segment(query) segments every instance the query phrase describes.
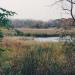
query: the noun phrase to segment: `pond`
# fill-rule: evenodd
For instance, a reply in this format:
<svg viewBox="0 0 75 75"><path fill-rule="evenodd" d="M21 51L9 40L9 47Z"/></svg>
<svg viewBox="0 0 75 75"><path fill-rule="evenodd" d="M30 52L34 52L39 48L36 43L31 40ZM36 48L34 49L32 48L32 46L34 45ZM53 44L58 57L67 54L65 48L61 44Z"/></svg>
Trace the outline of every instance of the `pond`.
<svg viewBox="0 0 75 75"><path fill-rule="evenodd" d="M62 41L73 42L71 41L75 40L75 38L70 39L72 38L69 36L65 36L67 37L61 37L63 38L57 37L34 37L35 42L36 41L45 42L57 42Z"/></svg>
<svg viewBox="0 0 75 75"><path fill-rule="evenodd" d="M35 42L36 41L45 42L58 42L60 38L61 37L34 37Z"/></svg>
<svg viewBox="0 0 75 75"><path fill-rule="evenodd" d="M16 36L14 37L10 37L14 39L25 40L23 41L28 40L32 40L40 42L54 42L65 41L65 40L68 41L70 40L71 41L69 36L61 38L59 37L30 37L20 36Z"/></svg>

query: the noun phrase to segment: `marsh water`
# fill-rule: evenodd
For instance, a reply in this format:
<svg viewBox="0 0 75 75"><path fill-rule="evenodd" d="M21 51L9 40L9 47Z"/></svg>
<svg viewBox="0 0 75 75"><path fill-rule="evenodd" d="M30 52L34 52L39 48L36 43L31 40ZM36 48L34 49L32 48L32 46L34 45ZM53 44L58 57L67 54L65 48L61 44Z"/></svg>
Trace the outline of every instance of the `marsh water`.
<svg viewBox="0 0 75 75"><path fill-rule="evenodd" d="M34 37L35 42L36 41L45 42L58 42L60 38L58 37Z"/></svg>
<svg viewBox="0 0 75 75"><path fill-rule="evenodd" d="M28 37L22 36L19 36L15 37L10 37L12 38L22 40L32 40L40 42L56 42L68 40L70 39L69 35L68 37L59 38L61 37Z"/></svg>
<svg viewBox="0 0 75 75"><path fill-rule="evenodd" d="M72 38L69 36L65 36L67 37L35 37L34 40L42 42L53 42L66 41L73 41L75 38L70 39Z"/></svg>

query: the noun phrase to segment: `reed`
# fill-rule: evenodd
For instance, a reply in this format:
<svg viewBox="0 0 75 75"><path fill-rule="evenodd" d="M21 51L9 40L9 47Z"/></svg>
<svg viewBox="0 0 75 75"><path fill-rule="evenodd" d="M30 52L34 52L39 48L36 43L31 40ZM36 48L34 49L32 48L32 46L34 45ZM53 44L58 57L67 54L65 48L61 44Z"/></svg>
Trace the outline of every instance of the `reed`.
<svg viewBox="0 0 75 75"><path fill-rule="evenodd" d="M64 46L64 43L61 42L58 42L58 43L56 42L56 43L52 43L52 42L44 42L43 44L42 42L36 42L36 41L33 41L31 40L31 41L26 40L24 41L24 40L20 40L15 38L15 39L8 37L7 38L5 37L2 42L2 45L4 48L10 49L9 51L4 52L4 54L6 54L7 56L10 57L10 60L8 60L2 63L2 70L3 70L3 72L5 75L60 75L61 74L61 75L70 75L71 73L74 73L74 67L71 65L74 64L73 62L70 61L74 61L74 55L75 53L73 51L70 51L71 52L67 51L69 49L73 48L70 45L68 46L68 45L67 46ZM69 58L67 55L67 54L69 52L69 54L72 54L72 57ZM67 53L65 51L67 51Z"/></svg>

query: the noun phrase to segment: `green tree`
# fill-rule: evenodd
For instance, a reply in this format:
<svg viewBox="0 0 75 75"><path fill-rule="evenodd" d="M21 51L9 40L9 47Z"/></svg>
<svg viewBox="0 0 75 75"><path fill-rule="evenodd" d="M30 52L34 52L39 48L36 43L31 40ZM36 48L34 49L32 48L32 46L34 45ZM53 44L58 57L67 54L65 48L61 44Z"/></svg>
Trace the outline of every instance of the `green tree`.
<svg viewBox="0 0 75 75"><path fill-rule="evenodd" d="M9 11L3 8L0 8L0 30L2 27L9 28L11 25L11 21L7 18L10 16L15 16L13 15L17 13L10 11ZM0 31L0 75L4 75L3 74L1 67L1 63L3 59L2 56L3 58L3 52L7 50L8 49L6 49L2 47L1 48L1 43L3 36L3 34L1 30ZM6 60L5 57L4 60ZM1 59L2 59L2 60L1 61Z"/></svg>
<svg viewBox="0 0 75 75"><path fill-rule="evenodd" d="M13 15L17 13L10 11L9 11L5 9L1 8L0 9L0 27L6 27L6 28L10 26L10 20L7 18L10 16L15 16Z"/></svg>

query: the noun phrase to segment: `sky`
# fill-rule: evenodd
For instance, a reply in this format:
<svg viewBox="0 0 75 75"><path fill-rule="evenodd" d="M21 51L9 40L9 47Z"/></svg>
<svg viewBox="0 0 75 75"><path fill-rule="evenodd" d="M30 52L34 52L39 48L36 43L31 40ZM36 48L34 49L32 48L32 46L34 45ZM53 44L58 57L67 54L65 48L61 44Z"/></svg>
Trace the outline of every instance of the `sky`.
<svg viewBox="0 0 75 75"><path fill-rule="evenodd" d="M52 4L57 0L0 0L0 7L2 7L9 10L10 10L14 11L18 14L12 17L9 18L20 19L27 19L42 20L47 21L53 19L58 19L64 17L69 17L67 15L63 15L62 10L60 7L61 5L60 4L52 6L50 5Z"/></svg>

